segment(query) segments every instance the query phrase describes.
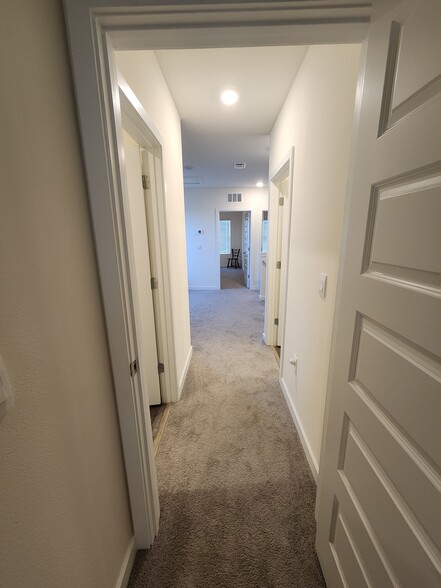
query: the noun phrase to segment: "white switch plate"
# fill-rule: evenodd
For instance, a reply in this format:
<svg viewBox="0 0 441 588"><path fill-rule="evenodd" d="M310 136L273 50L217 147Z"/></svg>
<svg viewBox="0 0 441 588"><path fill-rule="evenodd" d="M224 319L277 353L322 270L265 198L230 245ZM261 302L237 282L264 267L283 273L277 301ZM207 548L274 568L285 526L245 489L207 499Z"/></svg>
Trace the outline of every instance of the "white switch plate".
<svg viewBox="0 0 441 588"><path fill-rule="evenodd" d="M318 290L321 298L325 298L326 296L327 278L327 274L323 273L320 274L319 286Z"/></svg>
<svg viewBox="0 0 441 588"><path fill-rule="evenodd" d="M13 406L13 396L12 392L9 378L3 361L0 356L0 421L2 420Z"/></svg>

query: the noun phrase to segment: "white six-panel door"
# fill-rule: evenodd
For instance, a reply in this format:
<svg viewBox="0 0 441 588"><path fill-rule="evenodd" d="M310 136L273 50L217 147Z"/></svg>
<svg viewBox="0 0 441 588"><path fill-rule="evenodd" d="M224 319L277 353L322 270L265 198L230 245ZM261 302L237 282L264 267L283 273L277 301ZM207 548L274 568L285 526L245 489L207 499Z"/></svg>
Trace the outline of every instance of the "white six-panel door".
<svg viewBox="0 0 441 588"><path fill-rule="evenodd" d="M319 476L317 550L328 587L433 588L441 586L441 185L441 1L425 0L415 2L378 2L368 40L364 86L350 200L348 228L336 328L335 347ZM389 12L386 5L395 5Z"/></svg>

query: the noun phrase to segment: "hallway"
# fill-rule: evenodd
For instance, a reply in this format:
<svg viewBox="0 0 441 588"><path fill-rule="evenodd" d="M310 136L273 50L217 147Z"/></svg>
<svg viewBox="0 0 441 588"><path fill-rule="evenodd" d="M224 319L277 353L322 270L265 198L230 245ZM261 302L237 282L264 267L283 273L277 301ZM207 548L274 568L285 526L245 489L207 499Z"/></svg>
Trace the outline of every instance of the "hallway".
<svg viewBox="0 0 441 588"><path fill-rule="evenodd" d="M129 583L130 587L218 588L241 587L316 588L325 586L314 550L315 522L314 517L315 485L289 412L278 383L277 363L272 348L262 345L263 319L263 304L259 302L257 292L243 289L197 291L190 294L192 336L194 352L182 400L173 406L156 456L161 508L160 532L152 548L138 553Z"/></svg>

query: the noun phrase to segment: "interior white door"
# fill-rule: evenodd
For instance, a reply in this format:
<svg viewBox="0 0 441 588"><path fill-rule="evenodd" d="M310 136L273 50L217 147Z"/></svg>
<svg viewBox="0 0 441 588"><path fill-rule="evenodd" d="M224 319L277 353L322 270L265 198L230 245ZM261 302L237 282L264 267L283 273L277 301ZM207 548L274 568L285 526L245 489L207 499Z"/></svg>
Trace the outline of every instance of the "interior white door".
<svg viewBox="0 0 441 588"><path fill-rule="evenodd" d="M275 290L276 294L275 307L276 316L278 319L278 324L275 328L276 338L276 345L280 347L282 346L283 331L282 326L284 323L284 302L286 293L284 289L286 270L287 270L286 249L286 240L289 229L289 216L288 212L291 204L288 199L289 175L277 183L279 194L279 200L277 226L277 245L276 278L276 285Z"/></svg>
<svg viewBox="0 0 441 588"><path fill-rule="evenodd" d="M148 245L150 256L150 272L155 284L152 290L153 308L154 315L158 362L164 366L167 364L165 355L166 343L166 334L165 330L166 318L166 311L164 307L164 282L163 269L161 265L158 261L160 258L160 245L158 235L159 231L154 229L157 222L157 229L164 231L163 227L159 227L160 223L157 207L157 198L153 197L153 193L158 193L160 180L155 168L162 169L162 162L150 151L141 148L142 164L142 171L147 180L144 186L144 200L147 224L147 231ZM159 371L159 379L161 391L161 399L163 400L162 394L168 385L166 369Z"/></svg>
<svg viewBox="0 0 441 588"><path fill-rule="evenodd" d="M441 437L440 430L441 398L441 2L437 0L402 2L378 2L368 38L365 75L350 201L347 239L340 290L331 381L319 475L317 550L328 587L429 588L441 587Z"/></svg>
<svg viewBox="0 0 441 588"><path fill-rule="evenodd" d="M247 288L250 288L250 269L249 265L250 261L250 212L245 212L243 218L243 246L242 244L243 251L242 260L244 276L244 280Z"/></svg>
<svg viewBox="0 0 441 588"><path fill-rule="evenodd" d="M146 214L142 181L142 173L140 148L136 145L131 145L124 143L128 196L127 211L131 228L134 257L132 261L134 267L130 269L135 281L132 287L137 299L136 306L138 310L136 324L137 339L139 354L139 369L146 386L150 405L161 404L155 324L151 283L150 262L146 220Z"/></svg>

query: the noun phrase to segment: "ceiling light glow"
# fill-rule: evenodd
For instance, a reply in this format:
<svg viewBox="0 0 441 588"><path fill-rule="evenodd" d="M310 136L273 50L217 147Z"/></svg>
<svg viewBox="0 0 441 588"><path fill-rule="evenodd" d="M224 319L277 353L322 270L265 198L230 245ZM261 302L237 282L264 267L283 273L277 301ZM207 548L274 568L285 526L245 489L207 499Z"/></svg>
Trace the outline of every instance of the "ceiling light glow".
<svg viewBox="0 0 441 588"><path fill-rule="evenodd" d="M234 104L238 101L239 97L239 94L235 90L229 89L222 92L221 97L221 101L226 105L230 106Z"/></svg>
<svg viewBox="0 0 441 588"><path fill-rule="evenodd" d="M256 187L260 188L264 186L262 185L264 185L262 181L258 181L256 184Z"/></svg>

